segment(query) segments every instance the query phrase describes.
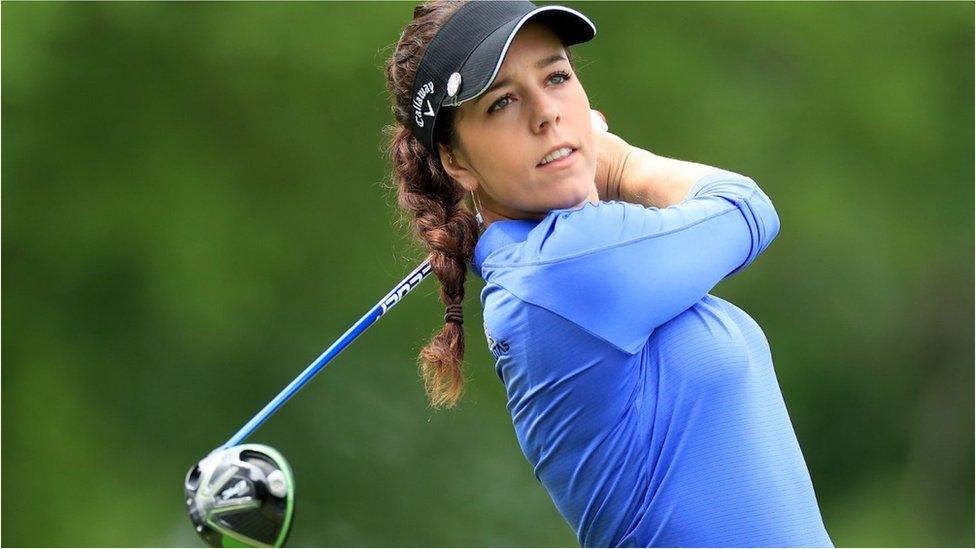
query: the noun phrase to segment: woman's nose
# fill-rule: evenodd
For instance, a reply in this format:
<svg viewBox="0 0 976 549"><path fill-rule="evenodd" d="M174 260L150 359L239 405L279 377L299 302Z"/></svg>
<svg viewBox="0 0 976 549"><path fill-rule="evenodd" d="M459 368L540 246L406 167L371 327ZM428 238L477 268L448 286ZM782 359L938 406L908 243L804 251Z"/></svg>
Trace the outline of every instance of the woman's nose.
<svg viewBox="0 0 976 549"><path fill-rule="evenodd" d="M549 97L544 92L536 93L534 100L535 106L533 114L533 127L534 131L539 132L543 131L557 124L561 120L561 116L559 106L556 101Z"/></svg>

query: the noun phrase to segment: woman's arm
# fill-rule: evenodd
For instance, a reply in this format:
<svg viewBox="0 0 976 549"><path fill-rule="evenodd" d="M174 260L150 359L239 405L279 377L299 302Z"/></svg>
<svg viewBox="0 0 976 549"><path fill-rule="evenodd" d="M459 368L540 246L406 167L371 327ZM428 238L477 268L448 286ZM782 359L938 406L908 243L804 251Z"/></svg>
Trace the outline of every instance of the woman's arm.
<svg viewBox="0 0 976 549"><path fill-rule="evenodd" d="M594 132L597 151L597 167L596 182L600 199L606 201L615 200L631 204L659 209L664 209L674 206L681 208L693 190L697 198L719 198L719 204L733 203L741 210L752 238L752 256L728 275L734 274L750 263L760 251L766 248L779 231L780 223L778 216L768 196L750 179L730 171L702 164L664 157L632 145L603 128Z"/></svg>
<svg viewBox="0 0 976 549"><path fill-rule="evenodd" d="M693 185L704 176L719 169L707 165L664 157L631 145L618 136L606 131L595 131L597 154L597 170L596 179L600 200L618 200L630 203L661 208L679 203L686 198Z"/></svg>
<svg viewBox="0 0 976 549"><path fill-rule="evenodd" d="M718 168L702 164L664 157L633 146L617 190L620 200L631 203L662 208L680 203L687 197L693 185L707 174L715 172Z"/></svg>
<svg viewBox="0 0 976 549"><path fill-rule="evenodd" d="M481 266L483 275L523 301L552 311L626 352L636 353L652 331L701 300L719 281L748 267L769 245L779 231L779 220L771 202L751 178L731 172L718 169L699 179L689 191L695 195L663 209L620 201L593 203L545 217L544 226L532 230L524 246L506 248Z"/></svg>

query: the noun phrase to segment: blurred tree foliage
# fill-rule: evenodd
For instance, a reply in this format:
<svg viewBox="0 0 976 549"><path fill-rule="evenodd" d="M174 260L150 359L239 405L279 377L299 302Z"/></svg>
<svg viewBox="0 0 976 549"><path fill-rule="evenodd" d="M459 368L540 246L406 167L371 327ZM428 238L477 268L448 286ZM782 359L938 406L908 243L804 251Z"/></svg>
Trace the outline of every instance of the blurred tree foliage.
<svg viewBox="0 0 976 549"><path fill-rule="evenodd" d="M2 361L3 545L198 545L180 499L185 469L233 432L411 268L420 256L396 218L387 180L382 127L391 121L381 67L413 9L409 3L2 3ZM973 545L973 233L973 3L575 3L598 24L598 38L575 49L591 103L606 113L615 132L649 151L729 168L754 177L775 202L783 225L778 239L746 275L725 281L713 291L749 311L767 332L785 398L830 532L837 546ZM460 410L434 413L427 408L413 359L443 314L432 281L364 336L254 436L289 455L298 479L298 510L292 545L573 546L577 541L522 458L480 328L480 279L468 282L469 387Z"/></svg>

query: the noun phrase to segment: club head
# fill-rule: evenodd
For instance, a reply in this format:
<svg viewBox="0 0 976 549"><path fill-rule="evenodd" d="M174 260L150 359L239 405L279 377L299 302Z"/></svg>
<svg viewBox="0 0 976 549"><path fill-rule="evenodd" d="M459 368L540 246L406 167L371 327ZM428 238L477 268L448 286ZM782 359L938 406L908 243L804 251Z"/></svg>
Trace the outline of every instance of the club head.
<svg viewBox="0 0 976 549"><path fill-rule="evenodd" d="M282 455L271 447L258 444L244 444L215 450L190 469L185 480L185 500L191 521L201 538L212 547L282 547L290 530L294 509L294 483L291 469Z"/></svg>

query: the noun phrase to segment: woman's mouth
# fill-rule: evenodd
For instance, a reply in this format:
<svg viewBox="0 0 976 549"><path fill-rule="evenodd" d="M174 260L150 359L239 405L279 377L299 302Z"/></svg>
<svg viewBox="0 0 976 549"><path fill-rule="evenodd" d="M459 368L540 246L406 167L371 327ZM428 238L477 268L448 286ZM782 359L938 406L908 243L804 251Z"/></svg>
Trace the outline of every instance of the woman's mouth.
<svg viewBox="0 0 976 549"><path fill-rule="evenodd" d="M546 156L535 168L549 171L553 171L565 168L572 164L575 160L577 155L577 150L570 147L564 147Z"/></svg>

